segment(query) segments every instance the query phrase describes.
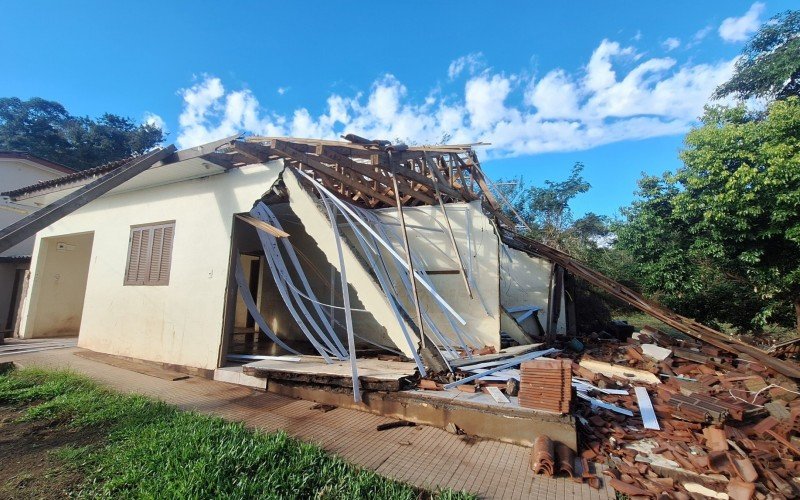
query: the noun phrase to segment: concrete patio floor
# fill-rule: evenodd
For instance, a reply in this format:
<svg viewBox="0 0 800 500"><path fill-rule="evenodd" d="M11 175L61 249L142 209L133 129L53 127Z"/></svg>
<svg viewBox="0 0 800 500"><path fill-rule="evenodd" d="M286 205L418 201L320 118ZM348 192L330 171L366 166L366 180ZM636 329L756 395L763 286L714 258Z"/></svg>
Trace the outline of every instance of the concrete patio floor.
<svg viewBox="0 0 800 500"><path fill-rule="evenodd" d="M530 448L489 440L478 440L451 434L441 429L427 426L405 427L376 432L376 425L393 420L361 411L339 408L326 412L313 408L314 402L299 400L246 387L194 377L174 381L135 372L75 355L82 350L73 346L57 349L7 352L0 361L13 361L21 365L73 370L121 392L144 394L186 409L215 415L269 432L281 430L307 442L312 442L356 465L374 470L378 473L426 489L450 488L472 492L483 498L534 499L559 499L578 498L598 500L615 497L613 490L604 483L602 490L593 490L588 485L575 483L568 478L547 478L533 475L528 466ZM10 346L0 346L0 354Z"/></svg>

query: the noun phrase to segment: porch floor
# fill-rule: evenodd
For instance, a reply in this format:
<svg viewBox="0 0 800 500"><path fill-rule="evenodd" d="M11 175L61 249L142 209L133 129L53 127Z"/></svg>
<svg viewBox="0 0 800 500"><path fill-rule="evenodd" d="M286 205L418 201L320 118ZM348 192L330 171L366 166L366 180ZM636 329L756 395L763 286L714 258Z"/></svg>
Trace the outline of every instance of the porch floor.
<svg viewBox="0 0 800 500"><path fill-rule="evenodd" d="M39 352L16 353L3 356L2 361L14 361L21 365L71 369L84 374L116 390L147 395L189 410L194 410L238 421L268 432L282 430L305 441L313 442L355 464L374 470L379 474L430 489L446 487L473 492L484 498L579 499L599 499L614 498L613 490L605 484L601 490L593 490L587 485L574 483L568 478L547 478L533 475L527 466L531 448L489 440L467 439L430 426L403 427L384 431L376 431L376 425L394 420L365 412L340 408L325 412L313 408L314 403L245 387L193 377L183 380L171 381L127 370L75 355L79 348L63 348Z"/></svg>

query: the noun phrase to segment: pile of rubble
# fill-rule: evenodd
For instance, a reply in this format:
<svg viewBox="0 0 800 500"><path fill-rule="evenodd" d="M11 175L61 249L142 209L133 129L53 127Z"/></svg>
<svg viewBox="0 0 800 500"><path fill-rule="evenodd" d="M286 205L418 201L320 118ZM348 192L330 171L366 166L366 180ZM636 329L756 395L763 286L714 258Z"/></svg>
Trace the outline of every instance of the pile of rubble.
<svg viewBox="0 0 800 500"><path fill-rule="evenodd" d="M606 464L611 486L630 497L688 498L701 497L741 499L760 498L797 498L800 494L800 394L795 382L754 361L726 354L719 349L691 340L679 340L651 328L646 328L624 343L606 343L577 356L572 366L579 402L574 412L581 424L582 457Z"/></svg>
<svg viewBox="0 0 800 500"><path fill-rule="evenodd" d="M571 413L577 418L581 449L575 461L560 444L538 439L531 453L531 469L538 474L553 475L564 473L598 487L599 480L588 473L587 460L600 464L612 488L632 498L729 498L735 500L800 497L800 389L795 381L743 354L737 355L693 339L673 337L650 327L639 332L605 339L593 338L588 347L574 338L560 350L553 348L531 352L530 348L509 354L485 352L473 359L453 360L457 372L445 384L422 379L421 388L436 390L456 388L470 392L483 391L493 396L497 402L558 413ZM579 462L581 475L575 474Z"/></svg>

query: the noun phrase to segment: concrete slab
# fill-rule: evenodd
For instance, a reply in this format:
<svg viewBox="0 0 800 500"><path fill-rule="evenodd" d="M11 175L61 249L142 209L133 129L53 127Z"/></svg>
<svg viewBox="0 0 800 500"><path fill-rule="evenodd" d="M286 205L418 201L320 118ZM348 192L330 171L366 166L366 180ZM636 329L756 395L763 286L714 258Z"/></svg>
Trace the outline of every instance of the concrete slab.
<svg viewBox="0 0 800 500"><path fill-rule="evenodd" d="M234 366L230 367L226 367L215 369L213 380L221 382L266 390L267 386L267 379L244 374L241 366Z"/></svg>
<svg viewBox="0 0 800 500"><path fill-rule="evenodd" d="M247 375L278 380L352 388L351 366L349 362L326 363L321 357L313 356L302 356L300 362L290 362L271 359L258 361L243 365L243 372ZM376 359L357 359L360 386L366 390L397 391L402 388L402 379L414 375L417 366L412 362L384 361Z"/></svg>

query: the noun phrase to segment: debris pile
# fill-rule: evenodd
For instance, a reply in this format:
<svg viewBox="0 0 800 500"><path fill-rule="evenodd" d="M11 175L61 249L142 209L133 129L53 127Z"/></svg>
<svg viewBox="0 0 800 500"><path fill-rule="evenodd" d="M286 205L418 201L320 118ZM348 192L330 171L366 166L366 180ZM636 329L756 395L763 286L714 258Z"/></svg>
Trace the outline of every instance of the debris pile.
<svg viewBox="0 0 800 500"><path fill-rule="evenodd" d="M451 360L455 373L448 375L449 384L423 380L420 388L483 391L495 397L495 401L553 413L570 413L577 418L581 447L578 458L567 453L568 448L539 435L531 452L531 471L548 476L567 474L575 480L598 485L600 480L589 472L588 460L601 465L609 483L616 491L634 498L725 498L738 499L800 498L800 391L796 381L754 358L693 339L674 337L650 327L632 335L580 341L581 353L570 347L576 342L564 342L564 351L533 346L520 346L478 356ZM577 399L571 404L573 390Z"/></svg>
<svg viewBox="0 0 800 500"><path fill-rule="evenodd" d="M737 499L764 498L796 498L800 495L800 395L796 382L759 363L692 340L679 340L652 328L647 328L625 343L606 343L587 350L580 362L572 364L573 384L582 403L577 408L583 446L582 457L606 464L611 486L619 492L634 497L688 498L702 496Z"/></svg>

